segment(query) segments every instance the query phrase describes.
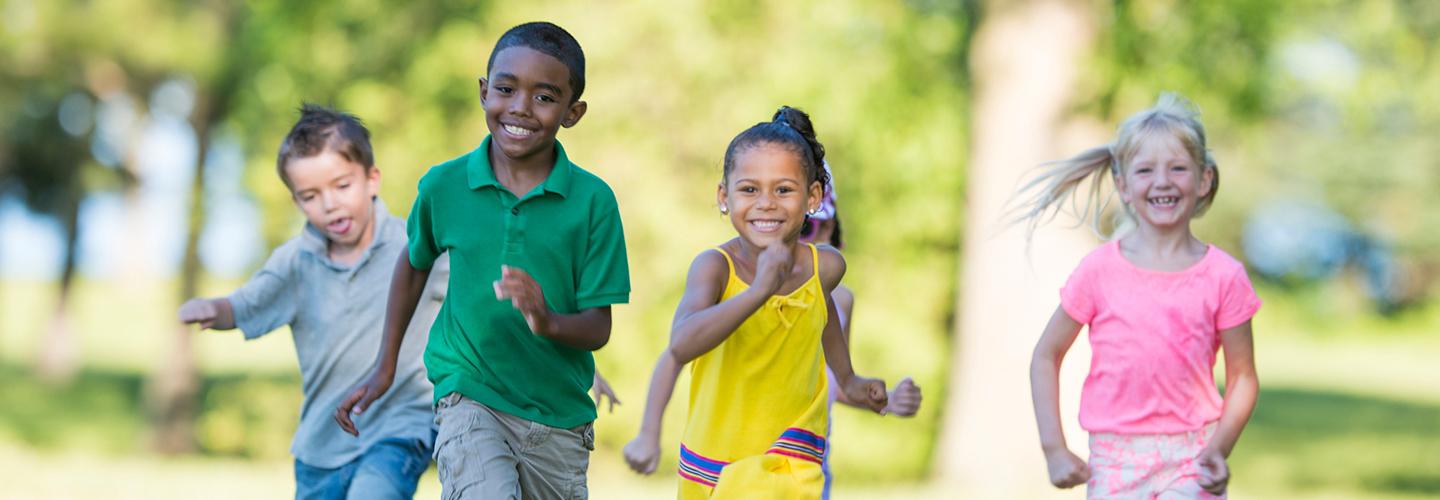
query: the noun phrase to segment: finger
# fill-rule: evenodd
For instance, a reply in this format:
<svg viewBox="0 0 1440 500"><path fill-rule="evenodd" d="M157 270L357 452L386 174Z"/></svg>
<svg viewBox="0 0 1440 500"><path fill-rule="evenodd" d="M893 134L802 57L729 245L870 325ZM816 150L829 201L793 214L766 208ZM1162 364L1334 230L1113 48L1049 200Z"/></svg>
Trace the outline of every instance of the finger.
<svg viewBox="0 0 1440 500"><path fill-rule="evenodd" d="M497 300L504 300L506 297L502 288L501 281L497 280L491 283L494 290L495 294Z"/></svg>
<svg viewBox="0 0 1440 500"><path fill-rule="evenodd" d="M616 405L616 401L612 396L610 399L609 397L608 413L613 414L615 403Z"/></svg>
<svg viewBox="0 0 1440 500"><path fill-rule="evenodd" d="M212 319L200 322L201 329L211 329L216 321Z"/></svg>

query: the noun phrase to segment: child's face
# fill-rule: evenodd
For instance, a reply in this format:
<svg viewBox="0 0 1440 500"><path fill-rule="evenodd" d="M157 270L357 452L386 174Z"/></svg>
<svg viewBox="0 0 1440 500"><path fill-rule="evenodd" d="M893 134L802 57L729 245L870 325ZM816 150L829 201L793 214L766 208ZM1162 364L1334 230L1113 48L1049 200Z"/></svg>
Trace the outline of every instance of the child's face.
<svg viewBox="0 0 1440 500"><path fill-rule="evenodd" d="M326 149L321 154L306 158L290 159L284 167L292 188L293 199L310 224L319 229L331 243L344 246L359 246L370 232L373 221L372 200L379 190L380 174L378 167L367 169L362 165L350 161L333 151Z"/></svg>
<svg viewBox="0 0 1440 500"><path fill-rule="evenodd" d="M524 159L546 151L553 144L558 128L574 126L584 114L587 105L582 101L572 102L573 91L569 84L569 70L562 62L554 57L526 47L512 46L497 54L488 77L480 80L480 95L493 145L509 158Z"/></svg>
<svg viewBox="0 0 1440 500"><path fill-rule="evenodd" d="M1123 202L1130 206L1142 223L1158 228L1168 228L1187 223L1193 215L1199 200L1209 192L1213 175L1212 171L1200 167L1178 138L1167 134L1157 134L1149 137L1139 143L1136 153L1130 163L1123 167L1123 175L1115 180Z"/></svg>
<svg viewBox="0 0 1440 500"><path fill-rule="evenodd" d="M807 182L804 166L797 153L782 145L762 143L741 152L735 161L726 184L720 186L717 194L720 205L726 208L732 223L740 236L749 242L763 248L772 244L792 242L796 240L804 222L806 212L818 208L822 188L818 181Z"/></svg>

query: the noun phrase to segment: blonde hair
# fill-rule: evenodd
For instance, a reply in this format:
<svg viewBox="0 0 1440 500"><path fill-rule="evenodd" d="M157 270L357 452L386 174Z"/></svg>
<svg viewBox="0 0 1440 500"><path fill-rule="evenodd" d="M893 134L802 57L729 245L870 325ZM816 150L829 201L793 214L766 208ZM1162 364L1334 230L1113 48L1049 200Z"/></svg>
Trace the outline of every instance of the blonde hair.
<svg viewBox="0 0 1440 500"><path fill-rule="evenodd" d="M1201 217L1211 205L1219 187L1219 168L1207 147L1205 131L1195 106L1181 95L1171 92L1163 92L1155 105L1128 117L1119 127L1115 141L1089 149L1069 158L1040 164L1041 172L1020 188L1013 199L1009 211L1011 224L1025 223L1027 243L1038 226L1054 219L1068 204L1081 225L1088 221L1095 234L1103 239L1109 239L1110 235L1103 234L1100 219L1110 204L1112 193L1102 195L1105 174L1117 178L1123 175L1123 168L1132 161L1143 141L1158 133L1167 133L1178 140L1199 166L1212 172L1211 189L1197 202L1193 217ZM1117 225L1129 222L1132 216L1127 205L1126 210L1117 215ZM1088 178L1090 182L1081 207L1081 197L1074 195Z"/></svg>

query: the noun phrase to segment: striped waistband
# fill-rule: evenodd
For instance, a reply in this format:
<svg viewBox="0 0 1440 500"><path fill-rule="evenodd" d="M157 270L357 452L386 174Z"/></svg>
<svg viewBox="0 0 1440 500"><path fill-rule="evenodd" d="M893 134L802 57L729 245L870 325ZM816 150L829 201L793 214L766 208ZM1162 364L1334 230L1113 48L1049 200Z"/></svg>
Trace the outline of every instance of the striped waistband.
<svg viewBox="0 0 1440 500"><path fill-rule="evenodd" d="M822 464L826 450L826 439L810 431L799 428L787 428L765 453L781 455L820 464ZM730 462L712 459L695 452L681 443L678 473L682 478L713 488L718 481L722 471Z"/></svg>

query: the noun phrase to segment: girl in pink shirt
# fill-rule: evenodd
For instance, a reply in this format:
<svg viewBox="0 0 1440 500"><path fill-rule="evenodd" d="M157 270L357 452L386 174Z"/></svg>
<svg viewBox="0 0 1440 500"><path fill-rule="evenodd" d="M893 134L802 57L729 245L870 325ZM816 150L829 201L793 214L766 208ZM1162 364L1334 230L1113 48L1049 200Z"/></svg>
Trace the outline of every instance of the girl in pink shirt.
<svg viewBox="0 0 1440 500"><path fill-rule="evenodd" d="M1178 95L1165 93L1153 107L1131 116L1120 127L1115 141L1049 165L1048 169L1022 191L1034 194L1019 209L1029 232L1060 209L1088 177L1093 187L1081 217L1098 226L1101 181L1109 172L1124 207L1126 232L1087 255L1060 291L1061 301L1035 348L1031 368L1033 403L1051 483L1063 489L1086 483L1088 498L1223 498L1230 475L1225 461L1252 412L1258 391L1250 320L1261 305L1241 263L1218 248L1198 240L1189 225L1211 205L1220 182L1217 167L1206 146L1204 129L1191 105ZM1092 351L1091 368L1081 391L1080 424L1090 435L1089 465L1067 448L1058 411L1058 369L1066 352L1086 324ZM1227 389L1222 399L1212 377L1217 350L1224 347Z"/></svg>

